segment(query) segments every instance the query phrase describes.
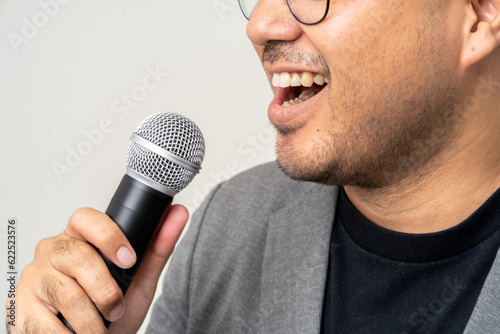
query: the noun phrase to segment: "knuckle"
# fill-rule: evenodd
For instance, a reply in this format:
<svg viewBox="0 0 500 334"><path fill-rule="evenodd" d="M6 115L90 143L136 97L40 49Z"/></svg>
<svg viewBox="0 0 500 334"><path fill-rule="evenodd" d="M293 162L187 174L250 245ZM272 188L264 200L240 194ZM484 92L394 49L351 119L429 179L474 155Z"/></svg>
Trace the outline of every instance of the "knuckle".
<svg viewBox="0 0 500 334"><path fill-rule="evenodd" d="M22 293L27 295L32 293L34 294L33 288L36 284L40 284L40 280L41 275L40 274L41 270L35 264L31 263L27 265L22 271L18 283L16 290L17 290L18 294Z"/></svg>
<svg viewBox="0 0 500 334"><path fill-rule="evenodd" d="M71 252L73 247L76 243L76 239L71 239L64 238L66 239L61 238L54 241L50 244L51 250L56 253L69 252Z"/></svg>
<svg viewBox="0 0 500 334"><path fill-rule="evenodd" d="M101 293L99 295L95 301L96 303L102 307L106 307L115 305L119 303L123 297L121 290L118 287L114 286L111 288L109 288Z"/></svg>
<svg viewBox="0 0 500 334"><path fill-rule="evenodd" d="M66 237L59 235L59 236L48 238L43 239L36 245L35 250L35 259L38 257L42 257L51 253L71 252L73 245L78 241L75 239Z"/></svg>
<svg viewBox="0 0 500 334"><path fill-rule="evenodd" d="M87 216L88 217L94 210L92 209L87 207L83 207L76 210L71 217L69 221L69 224L73 226L77 226L84 222Z"/></svg>
<svg viewBox="0 0 500 334"><path fill-rule="evenodd" d="M116 229L112 226L108 226L106 227L102 227L96 237L96 244L101 245L112 245L122 238L122 234L117 227Z"/></svg>
<svg viewBox="0 0 500 334"><path fill-rule="evenodd" d="M52 241L51 238L46 238L41 240L37 243L37 244L35 248L35 255L44 253L51 248Z"/></svg>
<svg viewBox="0 0 500 334"><path fill-rule="evenodd" d="M114 304L122 299L122 292L115 283L111 288L108 288L100 294L98 302L103 305L110 305Z"/></svg>
<svg viewBox="0 0 500 334"><path fill-rule="evenodd" d="M24 278L27 278L29 280L30 277L34 277L35 275L39 274L39 270L36 269L34 264L32 262L24 267L21 273L20 280L20 282L24 280Z"/></svg>

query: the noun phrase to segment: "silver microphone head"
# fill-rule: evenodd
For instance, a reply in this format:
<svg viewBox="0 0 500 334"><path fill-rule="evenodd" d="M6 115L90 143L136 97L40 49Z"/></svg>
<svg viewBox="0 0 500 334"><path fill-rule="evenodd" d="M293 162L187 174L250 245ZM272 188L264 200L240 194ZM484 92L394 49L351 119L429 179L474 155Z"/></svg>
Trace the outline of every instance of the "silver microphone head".
<svg viewBox="0 0 500 334"><path fill-rule="evenodd" d="M143 120L132 135L127 156L127 174L155 189L172 196L187 186L199 171L204 157L205 147L203 135L197 125L187 118L179 114L170 112L161 112L150 116Z"/></svg>

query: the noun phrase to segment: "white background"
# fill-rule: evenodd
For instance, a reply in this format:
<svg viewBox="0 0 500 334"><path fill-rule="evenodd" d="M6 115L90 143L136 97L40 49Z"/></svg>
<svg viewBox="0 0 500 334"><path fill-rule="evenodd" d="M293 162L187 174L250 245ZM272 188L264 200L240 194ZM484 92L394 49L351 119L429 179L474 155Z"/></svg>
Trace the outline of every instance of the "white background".
<svg viewBox="0 0 500 334"><path fill-rule="evenodd" d="M201 174L174 200L194 210L214 185L238 172L274 158L274 133L267 119L267 109L272 93L259 61L245 33L246 22L235 0L145 1L121 0L98 1L94 0L52 0L32 1L0 0L0 150L1 154L0 217L0 289L2 306L7 294L7 224L9 218L17 218L17 272L32 261L35 245L41 239L60 233L75 210L85 205L104 211L125 170L125 157L130 134L146 115L162 111L172 111L186 115L202 129L207 145L206 157ZM112 123L111 130L89 147L84 133L97 129L103 120ZM156 82L149 78L150 90L144 90L143 81L153 69L163 73ZM79 150L86 154L68 164L68 152ZM131 96L130 108L122 100L124 95Z"/></svg>

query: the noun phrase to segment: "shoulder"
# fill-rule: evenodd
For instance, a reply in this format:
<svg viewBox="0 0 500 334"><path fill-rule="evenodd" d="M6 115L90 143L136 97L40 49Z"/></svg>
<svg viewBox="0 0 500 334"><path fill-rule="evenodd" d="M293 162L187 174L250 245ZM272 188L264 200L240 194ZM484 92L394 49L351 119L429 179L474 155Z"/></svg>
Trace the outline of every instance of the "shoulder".
<svg viewBox="0 0 500 334"><path fill-rule="evenodd" d="M264 228L269 215L286 205L290 199L302 192L305 183L291 179L280 170L276 162L271 162L247 170L218 185L206 199L202 205L195 213L193 220L197 221L201 229L234 230L251 228L254 234L259 228Z"/></svg>
<svg viewBox="0 0 500 334"><path fill-rule="evenodd" d="M335 190L331 187L314 183L294 180L282 172L275 161L255 167L236 176L227 181L220 184L205 201L203 205L199 208L193 217L194 227L199 233L198 243L211 247L215 244L219 247L225 246L239 248L243 242L255 245L265 243L265 239L268 228L269 221L276 213L303 206L305 196L309 201L318 202L324 202L331 206L330 199Z"/></svg>
<svg viewBox="0 0 500 334"><path fill-rule="evenodd" d="M251 209L259 204L259 211L266 209L273 211L286 204L291 200L310 190L311 188L322 187L321 185L294 180L285 174L278 166L277 162L270 162L250 169L235 176L229 180L219 185L211 200L213 205L218 204L227 203L236 210L240 210L242 206Z"/></svg>

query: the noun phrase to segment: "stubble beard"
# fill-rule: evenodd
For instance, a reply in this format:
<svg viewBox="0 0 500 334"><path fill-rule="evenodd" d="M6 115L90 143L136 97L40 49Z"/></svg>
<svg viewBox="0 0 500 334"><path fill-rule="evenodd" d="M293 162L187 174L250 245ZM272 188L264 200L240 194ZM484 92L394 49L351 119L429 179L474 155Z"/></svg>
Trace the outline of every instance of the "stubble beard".
<svg viewBox="0 0 500 334"><path fill-rule="evenodd" d="M392 123L388 113L382 117L372 116L361 122L351 126L343 133L336 133L332 131L326 136L318 138L309 152L297 152L295 147L287 142L287 137L295 132L289 129L278 129L278 139L276 150L278 166L293 179L333 185L355 186L369 190L378 190L400 184L405 181L414 183L420 180L432 171L439 168L443 154L453 143L455 125L460 117L454 111L454 103L442 100L440 106L428 104L419 110L412 108L405 113L409 117ZM454 95L451 90L447 96ZM336 118L332 117L332 123Z"/></svg>
<svg viewBox="0 0 500 334"><path fill-rule="evenodd" d="M369 190L378 190L407 182L418 182L429 173L439 167L444 153L452 145L460 115L456 106L457 94L451 73L439 68L439 64L431 64L420 85L414 83L412 77L403 77L387 86L382 87L374 85L350 99L340 99L337 103L329 90L330 124L343 129L342 133L330 129L328 133L307 139L312 141L307 152L300 152L287 138L295 135L295 129L277 128L278 134L276 150L278 164L285 173L294 179L333 185L355 186ZM350 87L363 87L361 79L346 73L342 73L346 89ZM352 122L345 124L337 117L339 109L357 116ZM402 91L400 87L410 87L411 91ZM411 95L411 101L406 100Z"/></svg>

